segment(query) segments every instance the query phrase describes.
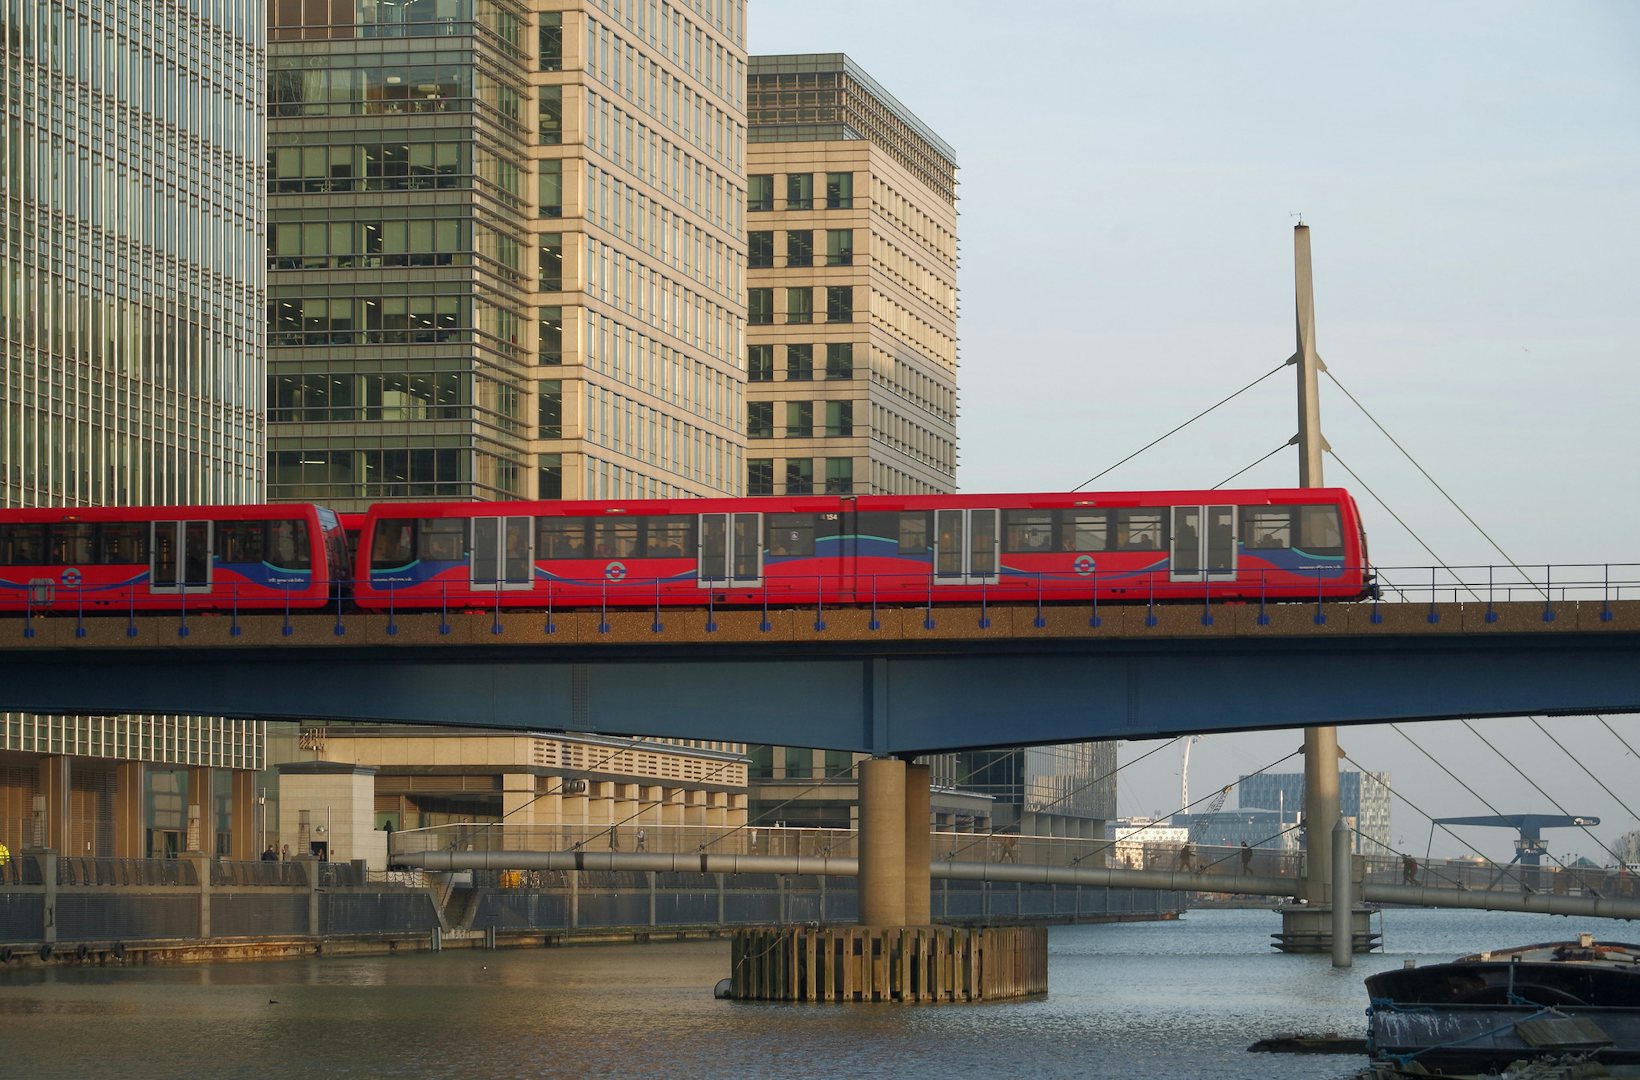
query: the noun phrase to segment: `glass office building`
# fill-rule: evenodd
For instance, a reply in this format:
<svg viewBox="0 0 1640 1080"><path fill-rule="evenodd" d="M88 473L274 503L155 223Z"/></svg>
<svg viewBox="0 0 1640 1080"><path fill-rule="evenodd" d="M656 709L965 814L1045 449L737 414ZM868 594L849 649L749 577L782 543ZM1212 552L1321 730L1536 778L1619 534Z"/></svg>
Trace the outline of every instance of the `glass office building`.
<svg viewBox="0 0 1640 1080"><path fill-rule="evenodd" d="M259 6L235 0L203 0L191 4L0 0L6 33L3 96L6 130L0 151L5 255L0 271L0 328L6 343L0 395L0 505L235 502L258 496L263 467L262 182L263 25Z"/></svg>

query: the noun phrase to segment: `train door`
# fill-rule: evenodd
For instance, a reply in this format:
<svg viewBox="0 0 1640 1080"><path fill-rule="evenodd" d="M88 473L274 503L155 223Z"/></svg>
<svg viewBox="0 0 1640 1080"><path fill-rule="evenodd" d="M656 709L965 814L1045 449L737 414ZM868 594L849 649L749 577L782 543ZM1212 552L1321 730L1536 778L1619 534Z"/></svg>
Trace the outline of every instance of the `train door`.
<svg viewBox="0 0 1640 1080"><path fill-rule="evenodd" d="M533 518L526 516L510 517L478 517L473 519L470 570L471 587L477 590L529 590L534 584Z"/></svg>
<svg viewBox="0 0 1640 1080"><path fill-rule="evenodd" d="M940 510L936 512L934 553L935 583L942 585L996 583L998 571L997 549L999 511L995 509L975 509L971 510Z"/></svg>
<svg viewBox="0 0 1640 1080"><path fill-rule="evenodd" d="M208 521L158 521L151 524L151 542L150 591L158 593L183 593L208 592L211 586L212 524Z"/></svg>
<svg viewBox="0 0 1640 1080"><path fill-rule="evenodd" d="M698 586L703 588L756 587L762 583L762 515L755 513L701 514L699 520Z"/></svg>
<svg viewBox="0 0 1640 1080"><path fill-rule="evenodd" d="M1171 581L1206 581L1233 580L1236 575L1236 508L1232 506L1182 506L1172 508L1172 520L1170 558Z"/></svg>

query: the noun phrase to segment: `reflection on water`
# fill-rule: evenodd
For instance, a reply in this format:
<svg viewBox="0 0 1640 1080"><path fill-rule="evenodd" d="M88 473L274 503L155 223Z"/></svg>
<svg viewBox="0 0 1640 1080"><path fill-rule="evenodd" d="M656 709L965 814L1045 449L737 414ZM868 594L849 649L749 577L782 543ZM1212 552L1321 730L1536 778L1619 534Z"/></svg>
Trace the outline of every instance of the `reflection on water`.
<svg viewBox="0 0 1640 1080"><path fill-rule="evenodd" d="M0 1076L57 1077L393 1078L576 1077L1102 1077L1329 1080L1353 1075L1362 1059L1249 1055L1244 1049L1254 1039L1291 1030L1364 1033L1364 976L1414 958L1424 963L1486 948L1571 937L1582 928L1617 937L1604 923L1496 913L1392 911L1384 918L1385 953L1359 958L1351 971L1334 971L1327 957L1282 957L1268 947L1278 916L1261 911L1195 911L1179 922L1053 928L1050 937L1050 995L1040 1000L979 1006L873 1006L746 1004L713 1000L710 989L728 969L728 946L721 942L429 954L143 969L69 969L0 973Z"/></svg>

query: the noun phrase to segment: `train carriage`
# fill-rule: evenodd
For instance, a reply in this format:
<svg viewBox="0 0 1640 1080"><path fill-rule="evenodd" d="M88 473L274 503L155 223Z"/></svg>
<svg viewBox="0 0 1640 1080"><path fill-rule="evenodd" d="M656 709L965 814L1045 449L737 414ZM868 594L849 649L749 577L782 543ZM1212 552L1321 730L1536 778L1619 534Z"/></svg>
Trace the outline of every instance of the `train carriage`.
<svg viewBox="0 0 1640 1080"><path fill-rule="evenodd" d="M0 610L41 613L176 610L252 611L320 608L335 600L347 581L350 568L337 516L321 506L287 505L46 508L0 510Z"/></svg>
<svg viewBox="0 0 1640 1080"><path fill-rule="evenodd" d="M1064 603L1222 599L1358 599L1370 590L1365 538L1353 499L1342 489L1261 489L1237 491L926 496L841 496L593 502L381 504L370 509L360 533L355 600L366 609L703 605L864 604L1033 601Z"/></svg>

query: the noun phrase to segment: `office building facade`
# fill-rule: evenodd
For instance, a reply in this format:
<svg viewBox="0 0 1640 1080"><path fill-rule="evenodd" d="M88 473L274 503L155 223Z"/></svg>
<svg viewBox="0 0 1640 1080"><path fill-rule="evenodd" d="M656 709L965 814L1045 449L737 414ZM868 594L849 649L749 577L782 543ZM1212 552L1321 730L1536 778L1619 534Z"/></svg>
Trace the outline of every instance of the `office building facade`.
<svg viewBox="0 0 1640 1080"><path fill-rule="evenodd" d="M5 77L0 83L6 127L0 158L5 256L0 270L0 330L6 353L0 388L0 506L224 503L259 499L264 457L262 103L265 33L259 9L233 0L141 5L72 0L46 5L5 0ZM0 839L9 847L50 846L65 854L130 857L193 850L250 855L251 771L262 764L259 722L167 717L7 717L0 721Z"/></svg>
<svg viewBox="0 0 1640 1080"><path fill-rule="evenodd" d="M322 5L276 0L271 4L269 182L270 492L277 499L322 501L343 510L394 499L624 498L690 496L739 491L741 470L744 4L535 0L358 0Z"/></svg>
<svg viewBox="0 0 1640 1080"><path fill-rule="evenodd" d="M1340 812L1345 818L1353 819L1355 828L1352 850L1360 854L1381 855L1391 851L1391 816L1389 774L1377 772L1342 771L1339 776ZM1240 778L1237 788L1239 805L1243 808L1283 811L1287 821L1296 821L1304 803L1304 777L1302 773L1264 773Z"/></svg>

